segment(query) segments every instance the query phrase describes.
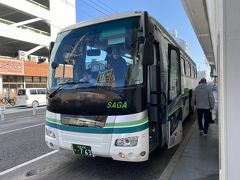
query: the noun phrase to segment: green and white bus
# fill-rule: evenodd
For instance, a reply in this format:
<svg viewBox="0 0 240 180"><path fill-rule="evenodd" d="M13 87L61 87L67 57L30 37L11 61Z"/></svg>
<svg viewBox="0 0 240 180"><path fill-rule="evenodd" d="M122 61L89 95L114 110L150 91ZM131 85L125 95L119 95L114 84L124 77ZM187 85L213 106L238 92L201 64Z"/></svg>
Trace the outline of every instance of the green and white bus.
<svg viewBox="0 0 240 180"><path fill-rule="evenodd" d="M184 119L190 112L190 101L191 91L196 85L196 65L186 53L181 49L177 43L159 23L146 12L131 12L98 18L68 27L60 31L55 42L50 44L50 55L47 100L45 139L48 146L54 149L67 149L81 155L94 157L98 156L111 158L115 160L138 162L148 160L149 153L158 147L166 146L170 148L178 144L182 139L182 123Z"/></svg>

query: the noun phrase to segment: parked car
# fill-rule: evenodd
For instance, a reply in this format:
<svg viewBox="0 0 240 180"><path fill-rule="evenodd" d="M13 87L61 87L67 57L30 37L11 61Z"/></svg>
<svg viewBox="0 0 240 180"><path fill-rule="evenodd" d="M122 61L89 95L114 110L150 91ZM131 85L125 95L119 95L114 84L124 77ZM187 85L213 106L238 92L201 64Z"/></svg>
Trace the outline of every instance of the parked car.
<svg viewBox="0 0 240 180"><path fill-rule="evenodd" d="M16 105L18 106L37 107L41 105L46 105L46 89L44 88L25 88L23 89L19 89L17 93L16 100Z"/></svg>

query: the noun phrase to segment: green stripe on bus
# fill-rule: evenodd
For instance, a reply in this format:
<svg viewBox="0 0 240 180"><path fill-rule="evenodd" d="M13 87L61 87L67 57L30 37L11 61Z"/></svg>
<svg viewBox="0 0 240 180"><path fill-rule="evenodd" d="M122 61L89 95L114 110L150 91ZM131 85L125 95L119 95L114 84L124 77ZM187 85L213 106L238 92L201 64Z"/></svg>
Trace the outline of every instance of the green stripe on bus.
<svg viewBox="0 0 240 180"><path fill-rule="evenodd" d="M46 116L46 120L50 122L54 122L61 123L61 121L60 120L47 117Z"/></svg>
<svg viewBox="0 0 240 180"><path fill-rule="evenodd" d="M147 116L146 118L140 120L127 122L112 123L106 123L105 127L121 126L133 126L138 125L144 123L148 121L148 120Z"/></svg>
<svg viewBox="0 0 240 180"><path fill-rule="evenodd" d="M83 127L71 126L54 123L47 121L46 120L46 125L50 127L65 131L76 132L86 133L103 134L116 134L131 133L138 132L144 130L148 128L148 122L145 123L141 125L132 127L116 128L97 128Z"/></svg>
<svg viewBox="0 0 240 180"><path fill-rule="evenodd" d="M106 123L104 127L106 128L110 128L116 126L134 126L145 123L148 121L148 117L145 118L140 120L128 122L111 123ZM61 124L61 121L56 119L48 118L47 116L46 121L52 122L56 122Z"/></svg>
<svg viewBox="0 0 240 180"><path fill-rule="evenodd" d="M172 114L178 109L182 107L183 107L183 100L181 100L183 99L179 100L177 104L176 103L175 108L170 111L168 115L169 116Z"/></svg>
<svg viewBox="0 0 240 180"><path fill-rule="evenodd" d="M174 109L171 113L168 114L168 116L170 116L180 108L183 106L178 106L178 107Z"/></svg>

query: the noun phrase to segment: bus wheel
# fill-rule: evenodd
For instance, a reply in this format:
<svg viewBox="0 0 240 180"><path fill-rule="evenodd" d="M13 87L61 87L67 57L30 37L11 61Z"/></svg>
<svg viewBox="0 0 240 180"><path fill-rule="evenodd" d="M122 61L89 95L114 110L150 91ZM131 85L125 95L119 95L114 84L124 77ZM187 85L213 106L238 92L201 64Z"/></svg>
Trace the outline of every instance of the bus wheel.
<svg viewBox="0 0 240 180"><path fill-rule="evenodd" d="M168 147L166 143L161 147L162 152L163 151L164 151L168 149Z"/></svg>

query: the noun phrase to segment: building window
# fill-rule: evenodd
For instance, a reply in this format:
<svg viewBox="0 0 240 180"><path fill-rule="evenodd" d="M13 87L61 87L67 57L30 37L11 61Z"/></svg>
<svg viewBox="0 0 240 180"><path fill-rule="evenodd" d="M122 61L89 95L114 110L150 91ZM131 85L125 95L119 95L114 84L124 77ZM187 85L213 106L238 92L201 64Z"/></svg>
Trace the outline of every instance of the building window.
<svg viewBox="0 0 240 180"><path fill-rule="evenodd" d="M26 84L26 88L34 88L34 85L32 84Z"/></svg>
<svg viewBox="0 0 240 180"><path fill-rule="evenodd" d="M32 77L25 77L25 82L32 82L33 81Z"/></svg>
<svg viewBox="0 0 240 180"><path fill-rule="evenodd" d="M33 82L40 82L40 77L33 77Z"/></svg>
<svg viewBox="0 0 240 180"><path fill-rule="evenodd" d="M41 82L47 82L47 77L41 77Z"/></svg>
<svg viewBox="0 0 240 180"><path fill-rule="evenodd" d="M12 82L19 83L23 83L24 82L23 78L24 80L23 76L3 76L3 82Z"/></svg>

